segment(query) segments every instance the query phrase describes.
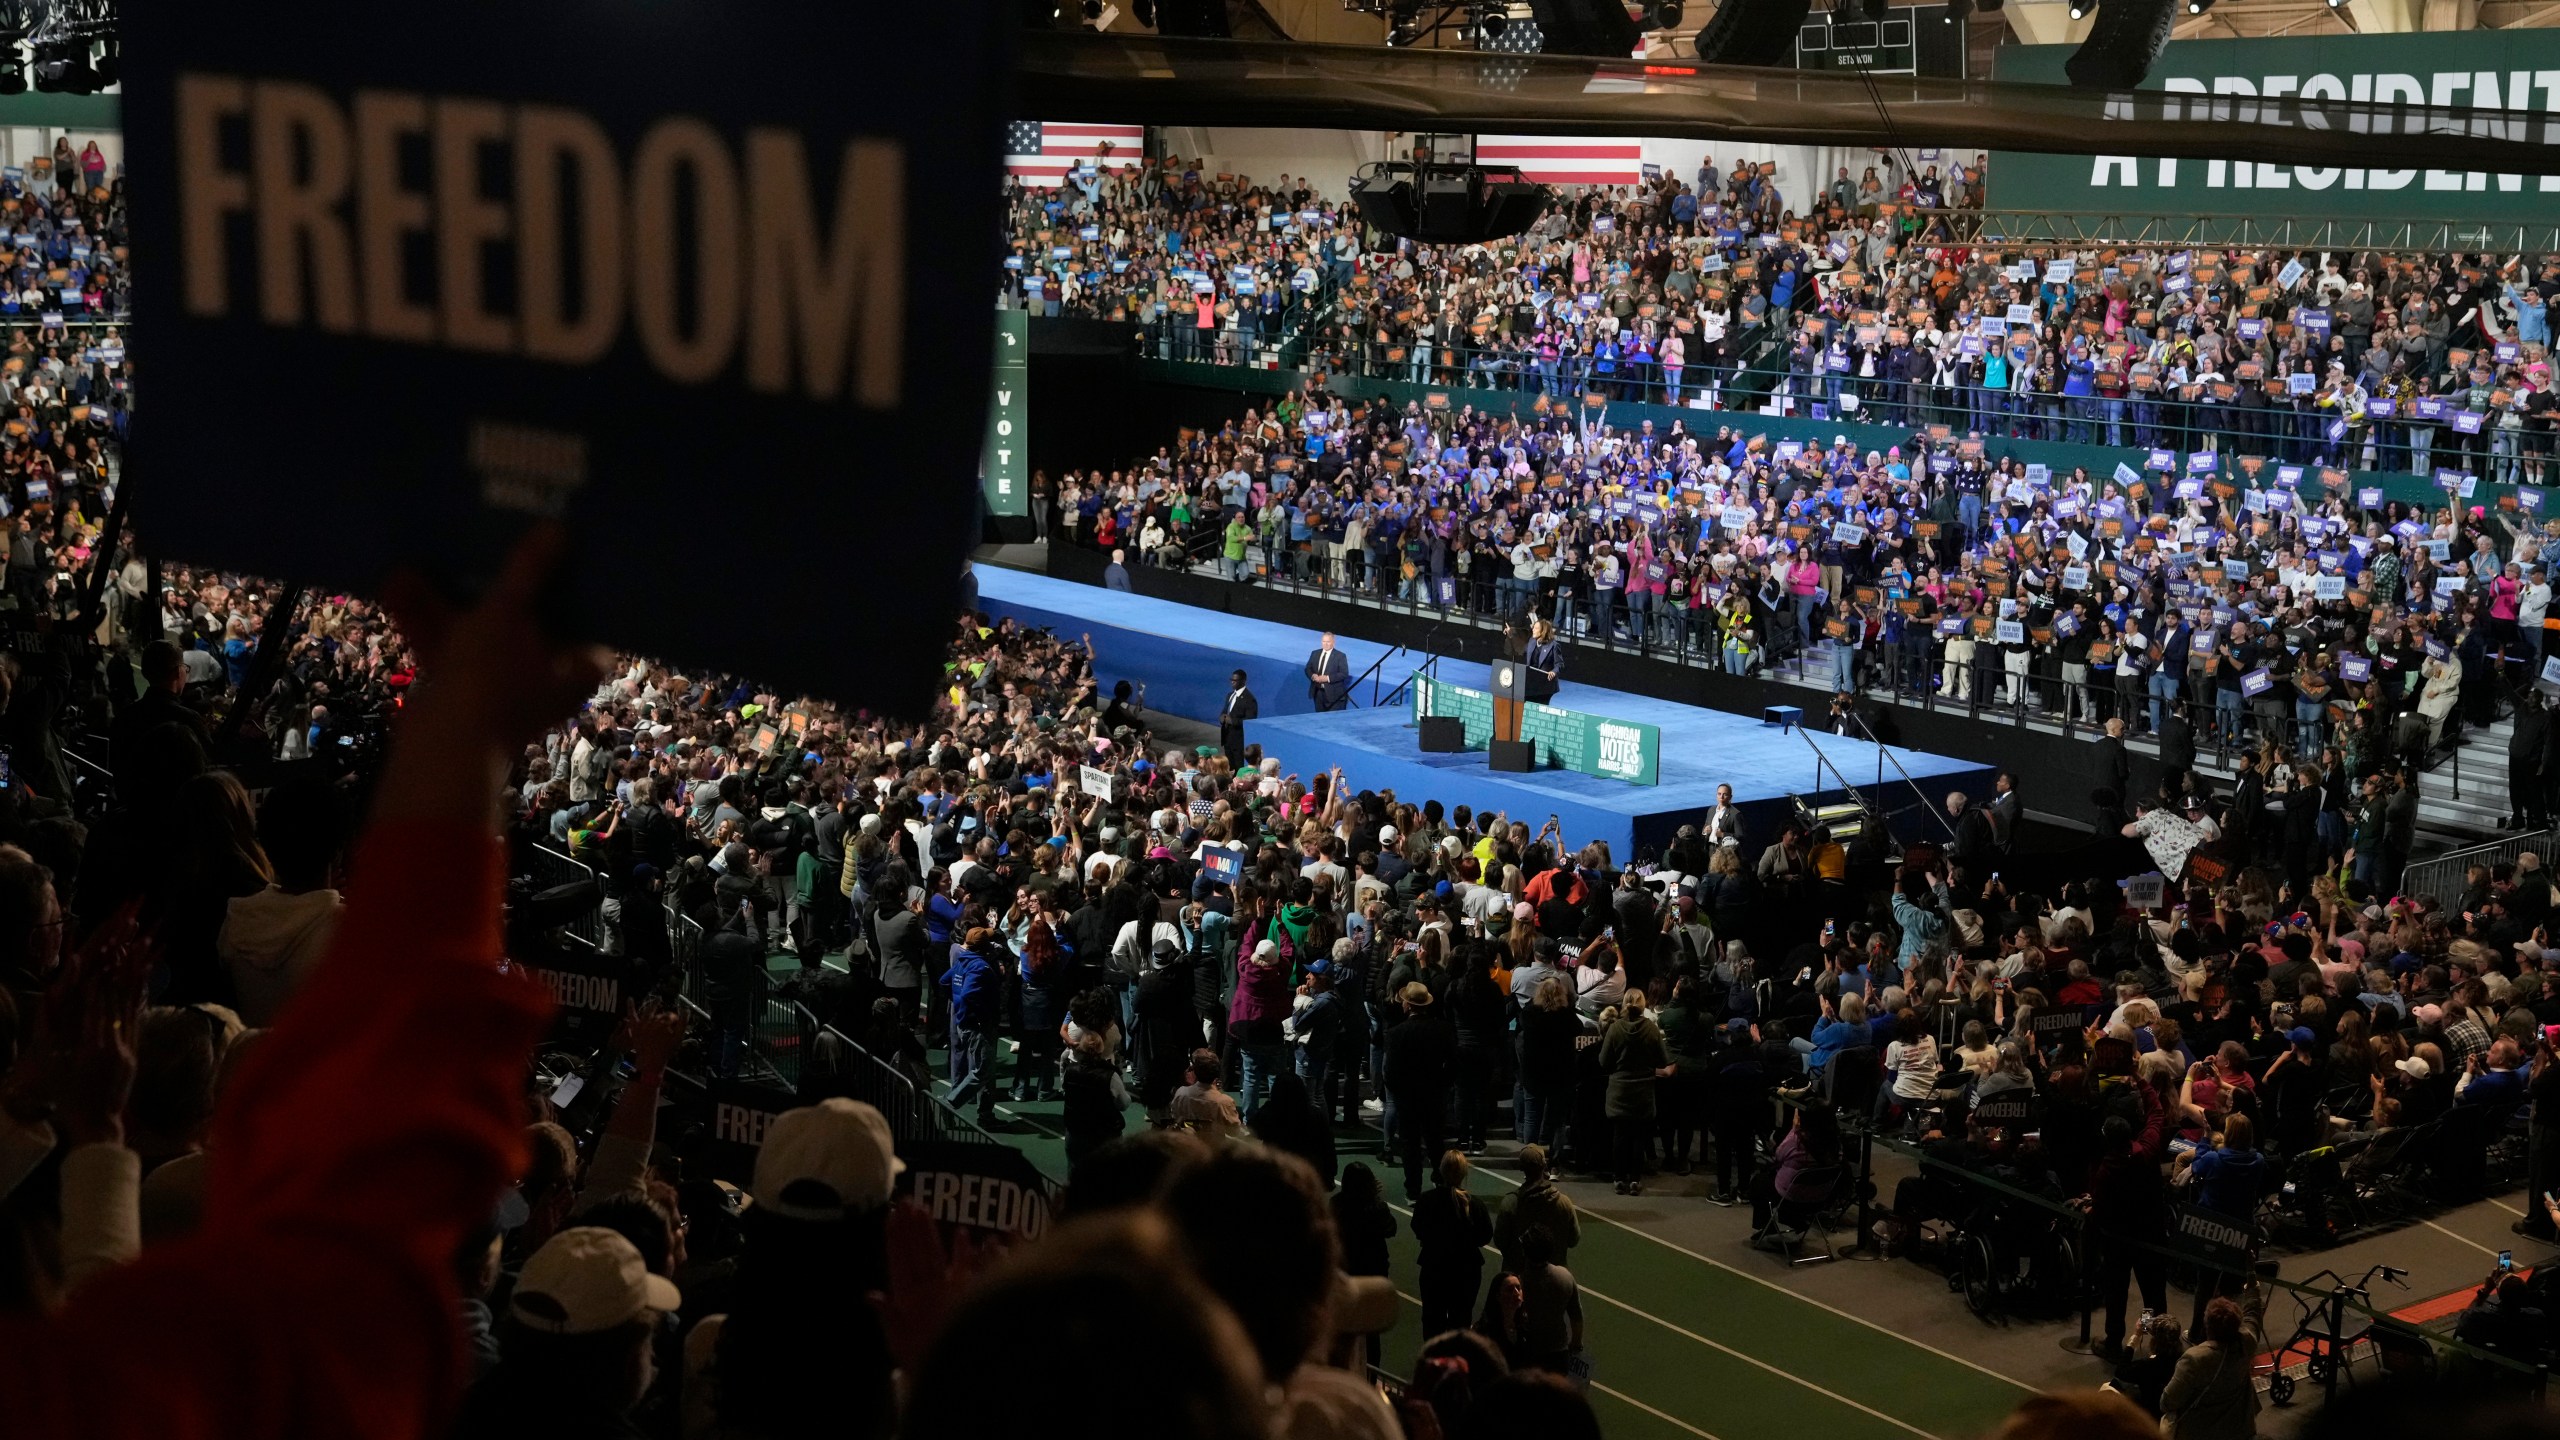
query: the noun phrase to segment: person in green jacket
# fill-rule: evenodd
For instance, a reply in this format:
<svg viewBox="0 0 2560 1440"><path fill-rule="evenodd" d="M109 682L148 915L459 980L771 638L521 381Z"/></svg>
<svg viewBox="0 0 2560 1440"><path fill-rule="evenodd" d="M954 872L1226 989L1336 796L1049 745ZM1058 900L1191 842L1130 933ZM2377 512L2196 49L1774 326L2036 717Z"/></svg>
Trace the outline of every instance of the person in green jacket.
<svg viewBox="0 0 2560 1440"><path fill-rule="evenodd" d="M1254 532L1244 519L1242 511L1230 516L1223 536L1223 556L1227 579L1240 580L1244 577L1247 548Z"/></svg>

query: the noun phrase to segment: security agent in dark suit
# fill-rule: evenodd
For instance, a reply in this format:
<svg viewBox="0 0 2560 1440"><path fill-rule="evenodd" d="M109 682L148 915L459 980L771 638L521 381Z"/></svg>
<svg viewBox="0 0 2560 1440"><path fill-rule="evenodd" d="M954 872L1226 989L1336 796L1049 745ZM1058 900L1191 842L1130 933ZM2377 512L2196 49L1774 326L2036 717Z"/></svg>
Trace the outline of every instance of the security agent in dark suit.
<svg viewBox="0 0 2560 1440"><path fill-rule="evenodd" d="M1995 774L1993 795L1985 807L1995 846L2004 856L2012 851L2017 826L2022 810L2013 775L2004 770Z"/></svg>
<svg viewBox="0 0 2560 1440"><path fill-rule="evenodd" d="M1326 631L1321 638L1319 648L1311 653L1305 668L1310 682L1310 697L1319 712L1337 711L1348 707L1350 676L1347 656L1336 648L1334 634Z"/></svg>
<svg viewBox="0 0 2560 1440"><path fill-rule="evenodd" d="M1247 686L1247 676L1245 670L1237 669L1231 673L1231 690L1222 708L1220 720L1220 741L1222 750L1231 765L1240 771L1244 765L1245 722L1258 718L1258 700Z"/></svg>

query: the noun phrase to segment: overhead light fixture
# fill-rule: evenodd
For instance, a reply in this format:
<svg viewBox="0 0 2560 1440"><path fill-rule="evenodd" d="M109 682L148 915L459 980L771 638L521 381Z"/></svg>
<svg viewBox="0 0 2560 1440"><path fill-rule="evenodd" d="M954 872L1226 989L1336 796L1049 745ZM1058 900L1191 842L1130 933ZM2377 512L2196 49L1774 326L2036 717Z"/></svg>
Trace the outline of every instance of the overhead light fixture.
<svg viewBox="0 0 2560 1440"><path fill-rule="evenodd" d="M1940 17L1943 24L1953 24L1967 17L1972 13L1974 6L1973 0L1947 0Z"/></svg>
<svg viewBox="0 0 2560 1440"><path fill-rule="evenodd" d="M2064 65L2065 73L2074 86L2120 92L2137 88L2168 43L2178 15L2180 0L2090 0L2097 17L2086 38Z"/></svg>
<svg viewBox="0 0 2560 1440"><path fill-rule="evenodd" d="M0 95L18 95L26 92L29 84L27 72L27 53L23 36L6 37L5 44L0 44Z"/></svg>
<svg viewBox="0 0 2560 1440"><path fill-rule="evenodd" d="M2089 0L2069 0L2068 9L2068 18L2075 21L2085 18L2091 8Z"/></svg>
<svg viewBox="0 0 2560 1440"><path fill-rule="evenodd" d="M1648 31L1678 29L1685 17L1685 7L1681 0L1648 0L1644 7L1643 28Z"/></svg>
<svg viewBox="0 0 2560 1440"><path fill-rule="evenodd" d="M1799 34L1811 10L1811 0L1725 0L1693 35L1692 49L1704 63L1776 67L1794 66Z"/></svg>
<svg viewBox="0 0 2560 1440"><path fill-rule="evenodd" d="M2185 0L2186 10L2190 16L2202 15L2212 7L2216 0Z"/></svg>
<svg viewBox="0 0 2560 1440"><path fill-rule="evenodd" d="M101 87L99 77L90 62L90 44L84 40L47 42L36 47L34 69L35 89L49 93L95 94Z"/></svg>

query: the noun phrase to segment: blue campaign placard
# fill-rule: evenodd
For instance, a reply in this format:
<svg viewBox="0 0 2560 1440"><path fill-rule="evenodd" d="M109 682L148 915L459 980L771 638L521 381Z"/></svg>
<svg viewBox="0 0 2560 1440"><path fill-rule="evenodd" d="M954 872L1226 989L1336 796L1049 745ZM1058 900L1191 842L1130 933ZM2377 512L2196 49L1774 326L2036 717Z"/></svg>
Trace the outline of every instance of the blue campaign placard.
<svg viewBox="0 0 2560 1440"><path fill-rule="evenodd" d="M735 46L739 13L708 0L336 4L279 0L255 26L180 0L134 0L123 9L122 132L136 174L132 246L163 263L135 298L137 328L151 336L157 400L128 457L169 558L371 592L394 566L413 565L460 592L476 588L536 517L558 517L572 541L554 620L561 634L900 712L925 700L939 671L943 626L878 626L876 603L844 574L884 580L925 613L948 613L979 492L984 414L996 334L983 278L995 265L1007 75L999 17L984 7L953 7L930 27L882 26L863 8L790 0L756 15L791 40L761 52L753 84L706 69L701 57ZM740 625L685 585L632 582L699 571L701 531L668 518L699 509L705 476L720 476L723 517L761 538L778 626ZM297 442L289 456L237 445L237 379L246 372L297 376ZM863 658L848 665L833 640L859 633Z"/></svg>

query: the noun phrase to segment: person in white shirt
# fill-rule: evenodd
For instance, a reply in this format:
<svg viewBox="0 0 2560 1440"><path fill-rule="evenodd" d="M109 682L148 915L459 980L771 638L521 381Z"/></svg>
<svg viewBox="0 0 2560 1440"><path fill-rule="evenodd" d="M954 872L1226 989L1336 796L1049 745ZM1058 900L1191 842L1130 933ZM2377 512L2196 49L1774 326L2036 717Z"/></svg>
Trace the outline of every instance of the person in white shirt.
<svg viewBox="0 0 2560 1440"><path fill-rule="evenodd" d="M1936 1043L1925 1022L1916 1011L1905 1009L1895 1020L1895 1040L1888 1044L1884 1058L1885 1069L1893 1075L1893 1096L1905 1105L1926 1101L1934 1095L1940 1066Z"/></svg>
<svg viewBox="0 0 2560 1440"><path fill-rule="evenodd" d="M1740 845L1743 834L1742 815L1733 801L1732 787L1728 784L1720 784L1717 789L1717 802L1709 814L1705 828L1706 837L1712 845Z"/></svg>
<svg viewBox="0 0 2560 1440"><path fill-rule="evenodd" d="M2220 836L2219 826L2199 808L2190 816L2169 808L2151 808L2121 829L2124 836L2142 839L2147 852L2166 879L2173 882L2180 878L2190 853Z"/></svg>
<svg viewBox="0 0 2560 1440"><path fill-rule="evenodd" d="M2528 673L2538 674L2543 644L2543 629L2552 596L2552 590L2543 567L2534 564L2526 570L2526 583L2519 592L2517 604L2518 639Z"/></svg>

